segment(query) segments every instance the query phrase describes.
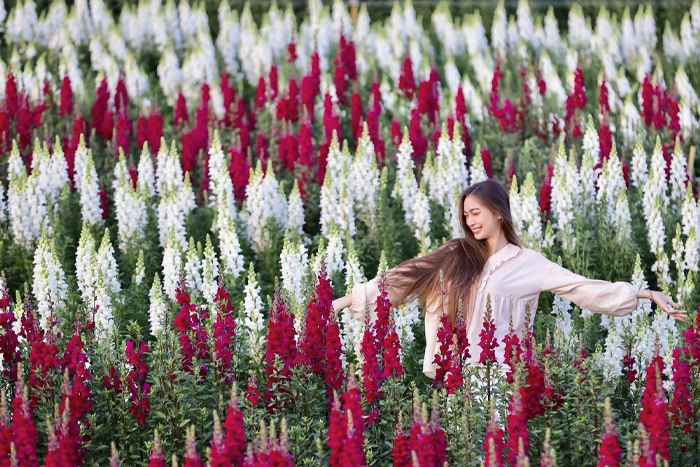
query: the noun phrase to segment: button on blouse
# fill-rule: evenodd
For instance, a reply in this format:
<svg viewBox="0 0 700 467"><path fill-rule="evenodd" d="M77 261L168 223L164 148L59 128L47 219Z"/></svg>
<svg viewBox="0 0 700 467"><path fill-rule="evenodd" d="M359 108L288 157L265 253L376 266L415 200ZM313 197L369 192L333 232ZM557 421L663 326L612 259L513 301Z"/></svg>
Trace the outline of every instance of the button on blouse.
<svg viewBox="0 0 700 467"><path fill-rule="evenodd" d="M630 314L640 304L637 295L639 288L625 281L613 282L586 278L568 270L549 260L539 252L510 243L489 258L480 277L475 284L474 304L467 329L471 365L476 365L480 356L479 336L486 311L486 298L490 295L494 323L496 327L495 336L499 344L495 355L499 363L504 362L504 349L502 341L509 330L511 315L515 334L521 336L526 320L526 304L530 305L532 327L540 293L544 291L551 291L585 309L599 313L618 317ZM371 310L371 321L376 320L376 299L379 295L378 276L369 281L355 285L352 290L352 303L349 308L354 318L363 320L367 309ZM435 377L436 366L432 363L438 350L437 339L440 317L438 301L430 307L426 307L425 320L426 345L423 366L424 373L431 378Z"/></svg>

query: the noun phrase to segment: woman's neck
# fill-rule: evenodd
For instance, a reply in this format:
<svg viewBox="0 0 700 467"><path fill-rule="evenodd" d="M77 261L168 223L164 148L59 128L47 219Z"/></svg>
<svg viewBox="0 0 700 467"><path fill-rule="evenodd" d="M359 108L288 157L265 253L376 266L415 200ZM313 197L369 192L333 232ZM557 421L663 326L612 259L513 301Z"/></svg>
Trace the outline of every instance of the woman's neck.
<svg viewBox="0 0 700 467"><path fill-rule="evenodd" d="M510 243L502 232L497 236L491 237L486 240L488 245L489 252L489 256L492 256Z"/></svg>

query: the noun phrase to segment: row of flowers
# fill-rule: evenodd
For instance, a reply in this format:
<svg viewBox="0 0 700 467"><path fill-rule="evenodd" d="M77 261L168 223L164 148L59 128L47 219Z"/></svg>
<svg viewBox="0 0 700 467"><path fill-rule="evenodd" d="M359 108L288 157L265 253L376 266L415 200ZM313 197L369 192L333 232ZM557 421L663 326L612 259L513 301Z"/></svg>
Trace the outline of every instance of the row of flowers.
<svg viewBox="0 0 700 467"><path fill-rule="evenodd" d="M331 313L332 289L326 270L322 267L299 335L284 295L277 289L267 325L264 355L252 355L245 326L246 316L233 310L224 282L219 283L214 309L192 302L183 278L178 285L177 308L168 333L159 331L152 350L147 342L122 341L123 356L105 361L88 315L77 320L71 338L43 331L35 320L30 299L17 303L25 312L16 320L7 290L3 290L2 339L3 376L15 386L11 416L3 397L0 445L4 465L37 465L43 453L45 465L77 465L109 458L112 465L119 465L120 450L143 454L145 446L127 446L149 429L158 428L148 450L151 466L165 465L163 441L167 441L175 462L183 453L185 465L204 465L195 437L194 419L167 420L162 413L178 403L169 389L195 397L191 411L200 411L199 402L211 406L203 392L234 386L228 403L217 394L212 427L209 409L202 415L214 430L199 439L209 445L206 465L294 465L294 457L311 455L290 443L286 417L307 413L312 407L295 407L304 384L325 387L318 395L320 415L330 413L328 432L320 425L317 460L335 465L368 465L368 457L387 450L368 444L387 423L397 423L390 453L394 465L444 466L450 456L460 466L457 455L467 441L465 456L485 465L527 465L528 458L538 451L542 465L554 465L554 459L576 459L577 445L566 451L567 440L553 440L549 432L558 430L557 417L583 403L594 403L589 409L604 415L595 430L601 436L595 444L599 466L621 465L621 442L612 418L611 393L596 386L601 376L581 345L573 359L548 339L537 345L533 333L509 334L499 343L494 337L495 330L489 301L479 344L479 367L468 368L463 364L469 358L463 319L454 326L443 316L439 336L438 372L433 384L442 389L433 393L431 417L415 386L407 384L401 342L393 324L385 283L380 283L376 321L365 326L358 370L351 364L344 370L339 325ZM665 381L665 363L658 353L649 362L643 387L628 398L642 398L636 434L627 433L627 462L632 465L662 465L672 459L671 446L680 446L680 462L693 460L696 411L694 404L700 360L700 319L686 330L682 344L672 352L673 375ZM99 437L129 434L107 452ZM247 387L240 401L235 381L247 376ZM495 360L495 348L505 346L504 368ZM191 422L182 439L173 438L180 424ZM545 421L547 428L545 438L531 428ZM413 421L405 426L401 415L406 408ZM545 443L541 450L533 448L534 437ZM46 430L40 429L36 419L46 419ZM273 416L269 432L264 423ZM281 416L279 435L274 425ZM674 389L664 389L668 381Z"/></svg>

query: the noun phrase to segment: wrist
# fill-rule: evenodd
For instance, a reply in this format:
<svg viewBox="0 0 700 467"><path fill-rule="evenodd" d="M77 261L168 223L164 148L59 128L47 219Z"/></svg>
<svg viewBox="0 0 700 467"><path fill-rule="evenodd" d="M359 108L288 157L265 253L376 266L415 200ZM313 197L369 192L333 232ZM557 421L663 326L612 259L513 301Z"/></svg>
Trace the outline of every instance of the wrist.
<svg viewBox="0 0 700 467"><path fill-rule="evenodd" d="M637 292L637 297L643 299L648 299L653 300L653 295L651 290L641 290Z"/></svg>

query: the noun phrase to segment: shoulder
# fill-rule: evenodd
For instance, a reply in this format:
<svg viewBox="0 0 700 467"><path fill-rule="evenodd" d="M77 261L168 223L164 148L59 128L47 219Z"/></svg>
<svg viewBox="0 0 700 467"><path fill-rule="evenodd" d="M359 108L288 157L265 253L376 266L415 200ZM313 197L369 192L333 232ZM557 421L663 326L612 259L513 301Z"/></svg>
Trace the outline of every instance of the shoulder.
<svg viewBox="0 0 700 467"><path fill-rule="evenodd" d="M519 256L521 260L530 264L534 266L548 266L551 262L544 254L531 248L521 247L521 250Z"/></svg>

